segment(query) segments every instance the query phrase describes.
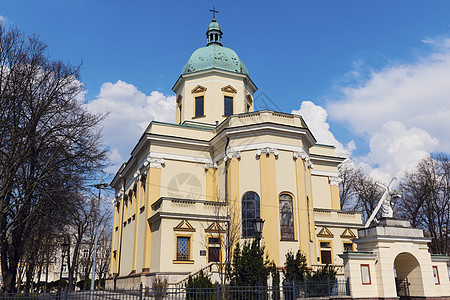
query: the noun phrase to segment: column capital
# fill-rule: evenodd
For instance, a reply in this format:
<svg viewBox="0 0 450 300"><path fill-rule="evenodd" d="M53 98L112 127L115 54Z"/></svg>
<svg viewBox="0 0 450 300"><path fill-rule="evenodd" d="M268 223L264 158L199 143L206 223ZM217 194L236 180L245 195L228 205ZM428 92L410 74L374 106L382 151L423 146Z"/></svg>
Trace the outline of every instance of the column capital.
<svg viewBox="0 0 450 300"><path fill-rule="evenodd" d="M224 159L225 163L226 161L233 158L234 157L238 159L242 158L241 157L240 151L234 150L229 150L227 154L225 155Z"/></svg>
<svg viewBox="0 0 450 300"><path fill-rule="evenodd" d="M339 184L342 180L342 179L336 176L329 176L329 184L334 186L338 186Z"/></svg>
<svg viewBox="0 0 450 300"><path fill-rule="evenodd" d="M301 150L293 151L293 155L294 159L296 159L300 158L305 161L308 167L312 169L314 168L314 166L311 161L310 157L306 152L304 149L299 149Z"/></svg>
<svg viewBox="0 0 450 300"><path fill-rule="evenodd" d="M144 167L151 168L162 168L162 164L163 166L165 163L165 159L161 158L150 157L149 155L144 163Z"/></svg>
<svg viewBox="0 0 450 300"><path fill-rule="evenodd" d="M267 147L263 147L265 148L261 148L256 151L256 156L259 157L262 155L268 155L272 154L276 157L278 158L279 154L278 150L275 148Z"/></svg>
<svg viewBox="0 0 450 300"><path fill-rule="evenodd" d="M204 166L205 170L212 169L217 169L218 167L217 163L212 162L210 163L204 163Z"/></svg>

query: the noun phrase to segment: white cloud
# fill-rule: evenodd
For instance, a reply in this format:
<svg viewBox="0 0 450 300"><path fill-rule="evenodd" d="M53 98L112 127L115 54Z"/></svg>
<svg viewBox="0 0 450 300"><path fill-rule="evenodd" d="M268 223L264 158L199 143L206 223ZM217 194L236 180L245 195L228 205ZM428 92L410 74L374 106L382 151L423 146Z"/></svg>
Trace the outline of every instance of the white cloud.
<svg viewBox="0 0 450 300"><path fill-rule="evenodd" d="M0 25L5 24L7 22L7 18L1 15L0 16Z"/></svg>
<svg viewBox="0 0 450 300"><path fill-rule="evenodd" d="M356 87L341 87L342 96L337 100L329 99L327 110L332 120L349 125L353 133L359 137L369 139L370 154L360 159L375 168L373 172L379 177L394 176L410 168L419 160L432 151L450 153L450 86L450 39L433 40L428 38L421 42L432 48L433 53L412 63L391 65L386 67L380 71L372 73L368 80L363 81Z"/></svg>
<svg viewBox="0 0 450 300"><path fill-rule="evenodd" d="M86 105L88 110L94 113L109 113L103 123L103 135L105 144L109 145L111 153L110 160L114 165L106 170L112 173L116 172L121 163L127 160L131 151L150 122L154 120L166 122L174 122L175 116L175 96L168 96L154 90L149 96L140 91L133 85L119 80L115 84L108 82L103 84L96 99Z"/></svg>
<svg viewBox="0 0 450 300"><path fill-rule="evenodd" d="M367 158L370 163L379 167L372 169L371 175L375 178L384 182L389 182L391 176L401 176L405 171L409 171L414 169L418 161L429 156L429 153L435 151L439 145L439 141L431 136L424 130L415 127L408 129L401 123L397 121L390 121L383 124L380 131L374 133L370 139L370 152Z"/></svg>
<svg viewBox="0 0 450 300"><path fill-rule="evenodd" d="M303 101L299 110L294 110L290 113L301 115L316 139L318 143L322 144L331 145L335 146L337 155L346 157L350 156L353 150L355 150L355 144L353 140L345 147L336 139L329 129L330 127L327 121L328 114L326 110L320 106L316 105L310 101Z"/></svg>

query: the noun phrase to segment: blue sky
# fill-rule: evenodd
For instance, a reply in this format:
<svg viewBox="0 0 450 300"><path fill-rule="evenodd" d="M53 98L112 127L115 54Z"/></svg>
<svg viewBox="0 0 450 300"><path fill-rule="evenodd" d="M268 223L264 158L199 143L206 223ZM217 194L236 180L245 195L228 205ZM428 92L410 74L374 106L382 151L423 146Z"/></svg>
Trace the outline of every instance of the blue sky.
<svg viewBox="0 0 450 300"><path fill-rule="evenodd" d="M210 9L214 5L219 12L217 19L222 28L224 45L235 50L248 69L259 90L272 100L270 105L283 111L301 113L320 142L335 144L376 177L387 178L410 169L421 157L431 152L450 152L450 137L446 132L450 125L450 95L449 90L450 82L449 1L159 1L125 1L0 0L0 14L7 24L14 25L27 33L35 33L48 43L52 57L76 64L83 60L82 81L87 91L84 96L93 111L109 110L110 118L105 124L105 141L112 147L114 163L128 159L129 152L148 122L154 119L174 120L171 89L185 63L194 50L205 45L205 31L211 19ZM127 103L143 109L139 111L122 111ZM117 139L124 127L133 133Z"/></svg>

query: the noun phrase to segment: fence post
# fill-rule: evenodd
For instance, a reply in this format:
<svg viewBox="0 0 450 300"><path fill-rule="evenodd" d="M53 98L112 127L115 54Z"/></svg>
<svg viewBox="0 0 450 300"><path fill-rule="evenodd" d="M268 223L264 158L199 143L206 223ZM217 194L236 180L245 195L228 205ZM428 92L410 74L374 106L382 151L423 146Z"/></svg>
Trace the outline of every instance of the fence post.
<svg viewBox="0 0 450 300"><path fill-rule="evenodd" d="M220 298L220 287L218 282L216 285L216 299L219 300Z"/></svg>
<svg viewBox="0 0 450 300"><path fill-rule="evenodd" d="M142 300L143 296L143 286L142 282L140 282L139 291L139 299Z"/></svg>
<svg viewBox="0 0 450 300"><path fill-rule="evenodd" d="M328 296L332 295L331 294L330 279L331 278L327 278L327 282Z"/></svg>
<svg viewBox="0 0 450 300"><path fill-rule="evenodd" d="M295 282L296 281L292 280L292 300L295 300L295 294L294 296L295 290Z"/></svg>
<svg viewBox="0 0 450 300"><path fill-rule="evenodd" d="M307 281L305 277L304 280L304 293L305 293L304 297L307 298L308 296L307 285Z"/></svg>
<svg viewBox="0 0 450 300"><path fill-rule="evenodd" d="M68 288L68 286L65 287L64 296L64 300L67 300Z"/></svg>

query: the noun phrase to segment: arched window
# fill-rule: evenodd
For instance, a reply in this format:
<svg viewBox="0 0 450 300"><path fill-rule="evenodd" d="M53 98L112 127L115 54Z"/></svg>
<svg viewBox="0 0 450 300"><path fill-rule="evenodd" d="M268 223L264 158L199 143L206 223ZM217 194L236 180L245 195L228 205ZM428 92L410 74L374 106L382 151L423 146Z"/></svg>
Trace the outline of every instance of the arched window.
<svg viewBox="0 0 450 300"><path fill-rule="evenodd" d="M294 236L293 215L293 209L292 196L288 194L281 194L279 198L280 218L281 240L294 240Z"/></svg>
<svg viewBox="0 0 450 300"><path fill-rule="evenodd" d="M260 199L258 195L254 192L247 192L242 199L242 236L245 238L255 237L254 220L260 217Z"/></svg>

